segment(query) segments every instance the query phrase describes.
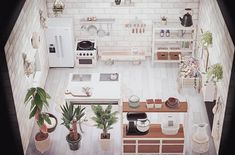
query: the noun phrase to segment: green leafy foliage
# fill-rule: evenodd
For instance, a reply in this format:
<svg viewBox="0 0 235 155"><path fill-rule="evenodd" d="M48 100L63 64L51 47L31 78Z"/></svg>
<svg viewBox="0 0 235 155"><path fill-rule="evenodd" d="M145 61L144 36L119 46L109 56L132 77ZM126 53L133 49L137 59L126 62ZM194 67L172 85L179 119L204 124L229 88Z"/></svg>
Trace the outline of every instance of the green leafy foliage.
<svg viewBox="0 0 235 155"><path fill-rule="evenodd" d="M208 69L207 76L207 78L213 80L215 82L217 82L223 78L223 69L221 64L219 63L217 63L213 65Z"/></svg>
<svg viewBox="0 0 235 155"><path fill-rule="evenodd" d="M37 115L37 123L39 126L40 128L44 123L45 120L48 124L51 124L51 122L49 118L48 114L42 112L42 111L44 107L47 108L49 107L48 101L46 100L50 99L50 97L48 93L42 88L40 87L33 87L29 89L25 97L24 102L27 105L30 101L31 105L30 108L30 112L29 119L30 119L36 115Z"/></svg>
<svg viewBox="0 0 235 155"><path fill-rule="evenodd" d="M208 31L206 31L206 32L202 34L201 39L202 44L205 46L211 45L212 43L212 33Z"/></svg>
<svg viewBox="0 0 235 155"><path fill-rule="evenodd" d="M95 126L96 126L101 129L103 130L103 134L106 135L108 131L109 130L113 128L112 125L117 122L118 118L117 116L116 118L117 113L118 113L117 111L113 112L112 111L112 105L109 105L105 108L107 109L102 109L104 108L100 105L92 105L91 107L95 115L96 116L92 117L92 120L96 122Z"/></svg>
<svg viewBox="0 0 235 155"><path fill-rule="evenodd" d="M65 105L61 106L60 107L62 111L62 117L63 115L62 120L64 122L60 123L65 126L67 129L72 131L77 134L77 130L78 129L74 128L73 124L74 120L76 123L80 121L83 117L85 114L85 107L82 108L79 104L76 108L73 104L70 104L66 103ZM72 139L74 139L73 137Z"/></svg>

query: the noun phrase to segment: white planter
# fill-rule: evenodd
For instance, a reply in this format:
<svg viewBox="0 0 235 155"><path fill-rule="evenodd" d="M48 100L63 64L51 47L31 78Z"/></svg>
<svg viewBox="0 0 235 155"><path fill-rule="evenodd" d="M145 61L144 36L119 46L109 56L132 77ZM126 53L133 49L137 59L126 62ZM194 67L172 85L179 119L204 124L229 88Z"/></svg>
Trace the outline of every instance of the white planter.
<svg viewBox="0 0 235 155"><path fill-rule="evenodd" d="M216 85L212 82L208 82L210 83L206 83L203 87L202 89L204 94L203 93L204 101L212 102L216 99L217 89Z"/></svg>
<svg viewBox="0 0 235 155"><path fill-rule="evenodd" d="M160 109L162 106L162 104L155 104L155 108Z"/></svg>
<svg viewBox="0 0 235 155"><path fill-rule="evenodd" d="M111 139L100 139L100 145L102 150L106 151L110 149L111 143Z"/></svg>
<svg viewBox="0 0 235 155"><path fill-rule="evenodd" d="M50 139L49 134L48 136L45 140L39 141L37 141L35 137L36 137L35 135L34 139L36 148L39 152L43 153L50 149L51 143L50 144Z"/></svg>
<svg viewBox="0 0 235 155"><path fill-rule="evenodd" d="M154 108L154 104L146 104L146 107L149 109Z"/></svg>

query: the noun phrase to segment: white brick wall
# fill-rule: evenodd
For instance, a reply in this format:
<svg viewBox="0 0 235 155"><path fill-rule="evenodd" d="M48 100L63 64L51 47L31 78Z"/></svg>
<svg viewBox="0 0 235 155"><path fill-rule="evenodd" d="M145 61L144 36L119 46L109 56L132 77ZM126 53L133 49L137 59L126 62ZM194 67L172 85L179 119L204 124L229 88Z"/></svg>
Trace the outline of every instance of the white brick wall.
<svg viewBox="0 0 235 155"><path fill-rule="evenodd" d="M26 0L26 1L20 14L11 33L9 38L5 46L5 51L9 72L10 78L16 110L20 131L22 141L24 150L26 152L34 122L34 119L29 120L29 110L30 108L28 104L27 108L24 103L24 98L27 92L27 89L33 86L33 79L31 75L28 79L24 73L23 64L22 53L26 53L30 58L34 57L36 50L32 48L31 43L31 37L33 32L37 32L40 34L40 38L41 42L38 50L40 58L41 64L42 73L42 77L39 85L42 87L44 86L48 71L47 49L46 46L44 32L40 25L39 14L39 9L43 9L45 12L45 16L47 10L45 1L31 0Z"/></svg>
<svg viewBox="0 0 235 155"><path fill-rule="evenodd" d="M105 50L129 50L133 47L137 47L147 52L151 52L152 20L160 20L160 16L166 16L169 22L174 21L179 22L179 16L183 16L185 7L189 7L193 8L193 18L197 24L198 14L199 0L140 0L131 0L134 2L134 6L127 7L115 6L111 6L111 3L115 0L64 0L65 5L65 9L61 17L74 17L75 36L80 38L91 37L87 36L87 32L81 31L80 19L85 18L89 16L95 16L98 18L115 18L115 22L113 23L112 28L111 35L101 38L97 38L97 41L100 51ZM135 16L142 20L147 26L144 34L131 34L131 29L125 28L125 24L135 19ZM55 17L52 10L53 0L47 0L47 5L48 9L49 17ZM107 29L106 24L101 28ZM124 0L121 1L124 2Z"/></svg>
<svg viewBox="0 0 235 155"><path fill-rule="evenodd" d="M218 94L222 97L223 100L225 105L226 105L227 96L230 78L233 59L234 51L234 45L231 38L224 20L218 5L216 1L214 0L200 0L199 15L199 29L201 28L205 31L209 30L212 34L213 38L213 44L211 48L209 48L209 64L221 63L223 67L224 76L219 86L219 90ZM217 150L218 152L220 141L221 140L214 140L215 144ZM222 121L224 117L224 111L221 119ZM220 131L222 130L222 126L221 125Z"/></svg>

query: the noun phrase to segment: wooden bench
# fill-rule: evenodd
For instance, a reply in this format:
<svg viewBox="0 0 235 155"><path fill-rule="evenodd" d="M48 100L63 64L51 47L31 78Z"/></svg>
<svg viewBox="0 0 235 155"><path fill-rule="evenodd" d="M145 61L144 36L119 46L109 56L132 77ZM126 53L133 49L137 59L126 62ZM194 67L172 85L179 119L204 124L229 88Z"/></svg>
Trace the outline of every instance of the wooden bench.
<svg viewBox="0 0 235 155"><path fill-rule="evenodd" d="M104 52L100 53L100 56L99 54L101 60L104 61L109 64L113 64L115 60L116 61L132 61L133 64L140 64L142 60L145 60L145 53L143 52L139 52L135 54L131 52L125 51L115 51L111 52Z"/></svg>

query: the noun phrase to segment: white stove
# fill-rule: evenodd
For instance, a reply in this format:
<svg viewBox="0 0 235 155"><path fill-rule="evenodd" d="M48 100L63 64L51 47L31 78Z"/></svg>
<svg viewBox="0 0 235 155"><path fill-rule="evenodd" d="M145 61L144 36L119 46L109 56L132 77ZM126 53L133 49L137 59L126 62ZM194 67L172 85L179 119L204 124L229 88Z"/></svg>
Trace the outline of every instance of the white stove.
<svg viewBox="0 0 235 155"><path fill-rule="evenodd" d="M96 65L98 56L97 52L96 41L94 40L77 40L76 42L75 59L75 66L78 67L94 67Z"/></svg>

